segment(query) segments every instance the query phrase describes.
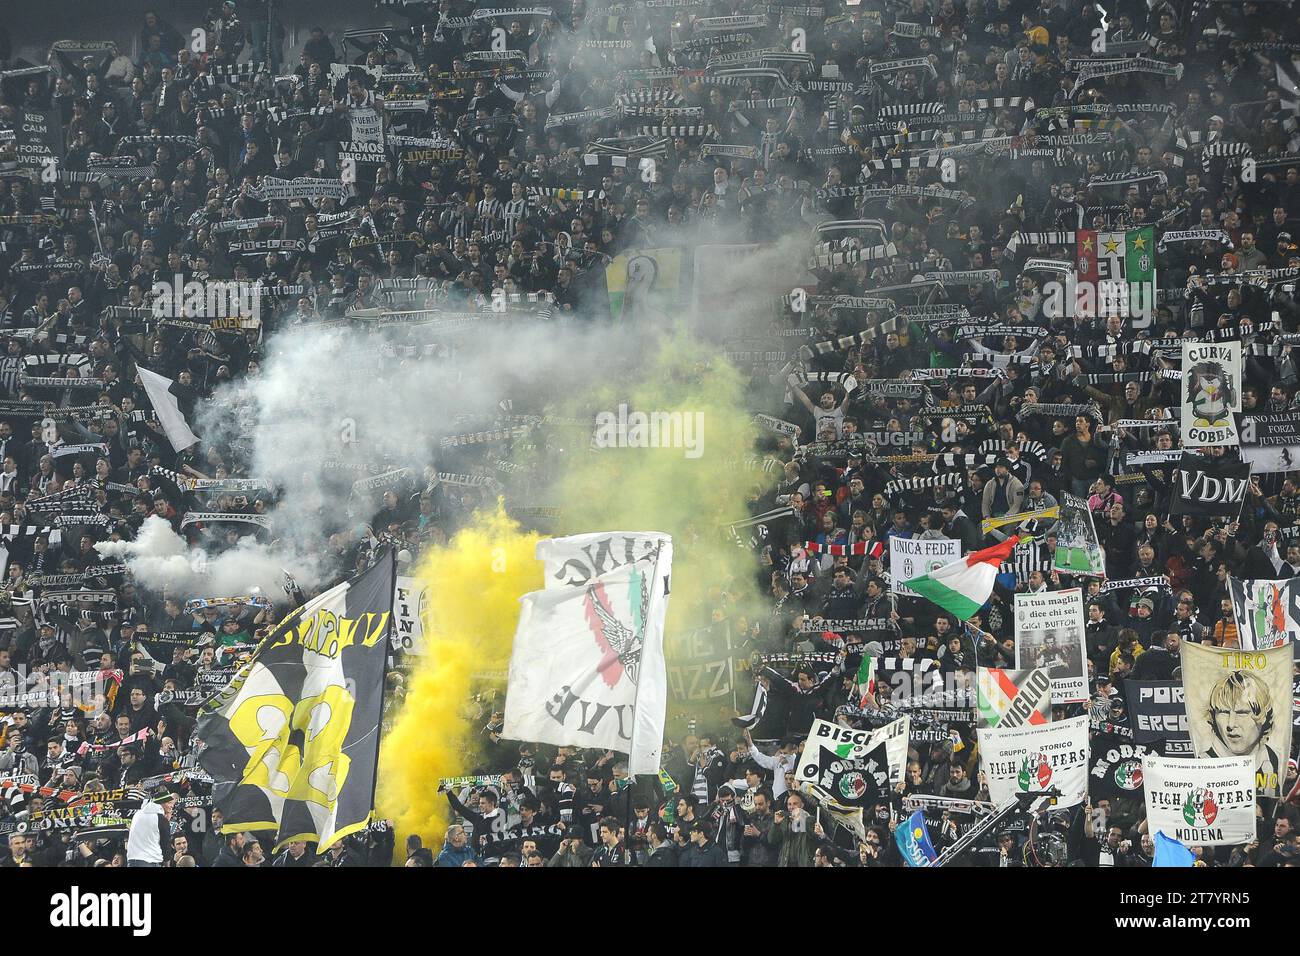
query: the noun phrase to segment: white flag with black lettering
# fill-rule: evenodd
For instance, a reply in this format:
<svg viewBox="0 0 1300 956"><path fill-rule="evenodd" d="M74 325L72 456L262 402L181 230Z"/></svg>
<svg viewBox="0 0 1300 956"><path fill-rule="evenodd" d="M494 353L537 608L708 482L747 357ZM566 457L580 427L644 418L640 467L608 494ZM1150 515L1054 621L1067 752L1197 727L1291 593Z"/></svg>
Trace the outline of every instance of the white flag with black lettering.
<svg viewBox="0 0 1300 956"><path fill-rule="evenodd" d="M653 552L572 587L559 586L524 595L510 665L502 736L518 740L628 752L630 774L658 774L668 691L663 648L663 633L671 565L670 540Z"/></svg>
<svg viewBox="0 0 1300 956"><path fill-rule="evenodd" d="M1187 845L1237 845L1252 842L1256 835L1256 795L1254 762L1250 757L1173 759L1148 754L1141 760L1149 833L1160 832Z"/></svg>

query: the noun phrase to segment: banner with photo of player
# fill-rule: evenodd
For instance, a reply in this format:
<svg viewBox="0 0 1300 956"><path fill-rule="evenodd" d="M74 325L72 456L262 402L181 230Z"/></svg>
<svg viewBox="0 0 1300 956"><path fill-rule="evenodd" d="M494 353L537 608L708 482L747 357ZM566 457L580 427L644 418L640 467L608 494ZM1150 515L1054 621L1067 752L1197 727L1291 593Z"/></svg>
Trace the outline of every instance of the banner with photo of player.
<svg viewBox="0 0 1300 956"><path fill-rule="evenodd" d="M1039 792L1055 786L1061 791L1057 806L1063 809L1081 804L1088 794L1089 723L1086 715L1042 725L1029 725L1013 728L977 728L981 763L993 802L1002 805L1020 793Z"/></svg>
<svg viewBox="0 0 1300 956"><path fill-rule="evenodd" d="M1224 342L1220 343L1182 343L1182 368L1183 378L1180 429L1184 447L1235 446L1239 444L1239 434L1234 413L1241 411L1241 342Z"/></svg>
<svg viewBox="0 0 1300 956"><path fill-rule="evenodd" d="M1044 668L1025 670L977 667L978 727L1010 727L1043 724L1051 722L1051 683L1050 672Z"/></svg>
<svg viewBox="0 0 1300 956"><path fill-rule="evenodd" d="M927 539L890 536L890 556L889 565L893 591L897 596L920 597L916 592L901 583L931 572L962 557L960 540L943 538Z"/></svg>
<svg viewBox="0 0 1300 956"><path fill-rule="evenodd" d="M1104 577L1104 558L1099 543L1092 513L1088 507L1087 499L1063 491L1060 497L1060 519L1057 529L1057 544L1052 560L1052 570L1078 576Z"/></svg>
<svg viewBox="0 0 1300 956"><path fill-rule="evenodd" d="M1239 637L1239 645L1242 650L1266 649L1291 643L1296 632L1300 631L1300 579L1271 580L1267 579L1240 579L1229 575L1228 584Z"/></svg>
<svg viewBox="0 0 1300 956"><path fill-rule="evenodd" d="M1051 679L1051 704L1056 705L1083 702L1089 700L1087 670L1086 637L1081 589L1073 588L1059 591L1030 594L1016 594L1014 607L1016 664L1018 670L1046 668Z"/></svg>
<svg viewBox="0 0 1300 956"><path fill-rule="evenodd" d="M1217 648L1184 642L1181 649L1181 666L1189 731L1196 756L1211 758L1248 757L1254 762L1256 786L1261 796L1279 797L1291 744L1293 651L1291 645L1252 651Z"/></svg>
<svg viewBox="0 0 1300 956"><path fill-rule="evenodd" d="M1228 846L1250 843L1256 836L1256 789L1253 785L1254 763L1249 756L1215 759L1176 759L1147 755L1141 764L1149 833L1160 832L1187 845Z"/></svg>

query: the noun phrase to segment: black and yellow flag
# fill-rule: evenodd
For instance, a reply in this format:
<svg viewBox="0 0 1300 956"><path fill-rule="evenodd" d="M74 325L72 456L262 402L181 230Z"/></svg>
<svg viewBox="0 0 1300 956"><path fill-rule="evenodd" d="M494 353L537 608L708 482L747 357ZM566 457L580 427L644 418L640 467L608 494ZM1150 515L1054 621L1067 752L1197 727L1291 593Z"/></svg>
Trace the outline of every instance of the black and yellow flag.
<svg viewBox="0 0 1300 956"><path fill-rule="evenodd" d="M316 842L321 850L367 825L372 814L386 658L394 590L394 562L391 549L362 575L327 590L285 618L225 690L202 705L196 731L206 746L198 761L213 778L214 803L224 816L223 832L276 831L276 849L293 840Z"/></svg>

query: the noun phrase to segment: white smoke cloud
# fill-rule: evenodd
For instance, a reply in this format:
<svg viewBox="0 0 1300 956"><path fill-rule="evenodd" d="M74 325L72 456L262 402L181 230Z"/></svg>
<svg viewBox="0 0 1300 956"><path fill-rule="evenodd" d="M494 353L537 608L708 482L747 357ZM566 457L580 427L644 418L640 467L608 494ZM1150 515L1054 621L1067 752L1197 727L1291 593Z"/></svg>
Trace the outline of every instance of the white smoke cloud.
<svg viewBox="0 0 1300 956"><path fill-rule="evenodd" d="M155 593L166 592L182 601L195 596L221 597L243 595L258 589L274 599L281 593L283 558L273 547L247 535L229 550L214 553L188 546L185 538L173 531L169 523L160 517L152 515L146 519L134 541L96 543L95 548L104 558L127 563L138 584ZM321 572L317 561L301 554L293 556L304 579L317 580Z"/></svg>

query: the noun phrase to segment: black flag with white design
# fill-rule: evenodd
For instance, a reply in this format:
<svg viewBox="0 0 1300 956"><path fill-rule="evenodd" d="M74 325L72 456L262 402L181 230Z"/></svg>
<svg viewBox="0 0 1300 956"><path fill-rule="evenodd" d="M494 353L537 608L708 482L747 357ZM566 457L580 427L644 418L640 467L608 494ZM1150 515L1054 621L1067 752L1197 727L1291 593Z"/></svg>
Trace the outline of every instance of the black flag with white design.
<svg viewBox="0 0 1300 956"><path fill-rule="evenodd" d="M206 744L198 762L214 778L213 798L224 817L223 832L268 831L276 833L276 850L294 839L318 843L320 850L368 825L372 813L385 669L395 583L395 558L389 549L366 572L319 595L283 619L224 691L202 705L195 732Z"/></svg>
<svg viewBox="0 0 1300 956"><path fill-rule="evenodd" d="M1173 475L1171 514L1184 514L1206 517L1218 517L1236 520L1241 510L1249 483L1250 464L1233 459L1215 459L1185 453Z"/></svg>

